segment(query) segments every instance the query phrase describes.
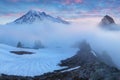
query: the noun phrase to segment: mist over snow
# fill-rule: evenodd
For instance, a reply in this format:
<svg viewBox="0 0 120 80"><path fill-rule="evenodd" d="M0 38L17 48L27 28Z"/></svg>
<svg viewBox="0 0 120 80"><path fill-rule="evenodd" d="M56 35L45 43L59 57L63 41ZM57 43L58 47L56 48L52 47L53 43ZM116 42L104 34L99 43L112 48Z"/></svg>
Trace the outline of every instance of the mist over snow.
<svg viewBox="0 0 120 80"><path fill-rule="evenodd" d="M98 21L89 21L91 20L81 22L81 21L72 22L71 24L67 25L65 24L55 23L48 21L47 22L45 21L41 23L37 24L13 24L1 25L0 28L0 43L5 44L11 45L12 46L16 46L19 41L25 46L27 47L31 47L31 49L34 45L34 42L40 40L45 47L49 48L62 47L62 48L67 47L74 47L72 46L84 40L88 41L92 47L95 51L101 53L104 51L105 51L110 54L110 55L115 63L120 67L120 61L119 63L120 55L120 35L120 31L110 31L102 29L98 27L99 21L101 19L98 19Z"/></svg>
<svg viewBox="0 0 120 80"><path fill-rule="evenodd" d="M120 80L120 0L0 0L0 80L6 79L15 80L13 79L20 80L22 79L27 80L56 80L96 80Z"/></svg>
<svg viewBox="0 0 120 80"><path fill-rule="evenodd" d="M45 46L50 47L55 47L59 46L63 47L64 46L68 47L70 46L80 39L85 37L89 34L90 35L92 35L94 31L94 26L93 28L90 24L88 28L86 25L87 24L81 23L83 24L79 23L72 23L68 25L64 24L48 22L47 23L45 22L41 22L43 23L35 24L8 24L0 27L0 35L1 39L0 41L1 43L5 43L13 46L16 46L19 41L23 43L25 46L32 47L34 42L35 41L40 40Z"/></svg>

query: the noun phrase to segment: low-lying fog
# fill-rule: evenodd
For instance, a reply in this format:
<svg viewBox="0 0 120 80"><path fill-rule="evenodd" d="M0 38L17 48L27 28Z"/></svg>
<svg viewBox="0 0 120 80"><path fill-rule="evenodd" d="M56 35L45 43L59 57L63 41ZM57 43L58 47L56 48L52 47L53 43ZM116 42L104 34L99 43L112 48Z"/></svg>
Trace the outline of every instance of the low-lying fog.
<svg viewBox="0 0 120 80"><path fill-rule="evenodd" d="M97 26L99 24L100 20L100 19L92 21L93 20L88 20L82 19L86 21L80 22L82 21L73 22L72 24L68 25L61 24L57 23L48 22L44 21L44 22L39 24L21 25L11 25L1 26L0 29L0 41L1 43L5 43L14 46L16 46L19 41L25 45L23 46L27 46L32 47L34 44L34 42L40 40L44 46L49 47L71 47L75 44L79 43L80 41L85 40L89 42L92 47L96 52L101 53L104 51L108 52L111 56L115 62L120 68L120 35L120 31L109 31L102 29Z"/></svg>

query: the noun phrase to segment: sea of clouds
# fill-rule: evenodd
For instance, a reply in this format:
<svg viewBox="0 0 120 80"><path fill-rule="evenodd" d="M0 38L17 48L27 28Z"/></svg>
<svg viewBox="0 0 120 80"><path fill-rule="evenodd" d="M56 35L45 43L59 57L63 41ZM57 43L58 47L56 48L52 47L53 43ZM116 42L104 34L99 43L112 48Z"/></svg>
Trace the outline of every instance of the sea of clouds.
<svg viewBox="0 0 120 80"><path fill-rule="evenodd" d="M44 46L49 48L60 47L73 47L73 45L78 44L82 41L85 40L91 45L92 49L99 53L101 53L104 51L106 51L111 56L113 60L117 65L119 68L120 66L120 31L105 30L101 28L98 26L99 20L95 22L95 21L86 20L83 22L79 21L75 22L72 22L72 23L68 25L57 23L56 23L45 21L41 23L37 24L23 24L21 25L11 24L0 26L0 43L3 44L7 44L12 46L16 46L18 42L20 42L25 45L23 46L29 47L33 47L35 41L41 41Z"/></svg>

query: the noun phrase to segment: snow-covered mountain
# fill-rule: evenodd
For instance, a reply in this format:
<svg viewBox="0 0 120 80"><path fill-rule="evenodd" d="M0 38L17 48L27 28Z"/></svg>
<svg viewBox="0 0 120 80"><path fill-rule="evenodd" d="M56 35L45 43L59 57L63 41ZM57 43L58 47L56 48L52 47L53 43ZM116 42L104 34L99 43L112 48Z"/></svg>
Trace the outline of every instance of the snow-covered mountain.
<svg viewBox="0 0 120 80"><path fill-rule="evenodd" d="M19 18L14 21L13 23L18 24L28 24L37 23L35 22L39 23L43 21L49 22L48 21L60 23L67 24L68 24L70 23L64 20L59 17L56 18L52 16L47 14L44 12L42 12L34 10L31 10L26 13L26 14Z"/></svg>

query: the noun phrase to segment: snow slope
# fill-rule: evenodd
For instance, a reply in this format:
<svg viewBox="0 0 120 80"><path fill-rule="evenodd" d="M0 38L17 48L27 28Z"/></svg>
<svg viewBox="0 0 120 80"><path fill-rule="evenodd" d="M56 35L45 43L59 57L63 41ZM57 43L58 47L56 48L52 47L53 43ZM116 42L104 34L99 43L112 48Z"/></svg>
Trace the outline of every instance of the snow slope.
<svg viewBox="0 0 120 80"><path fill-rule="evenodd" d="M67 72L80 68L80 66L75 67L71 68L70 68L66 70L61 71L62 73Z"/></svg>
<svg viewBox="0 0 120 80"><path fill-rule="evenodd" d="M36 50L30 49L23 49L12 47L5 45L0 44L0 71L1 75L2 73L10 75L14 75L29 76L41 75L45 73L54 71L55 70L62 69L62 67L58 66L59 61L65 59L72 56L76 53L77 49L73 48L57 48L55 49L51 48L51 49L49 48ZM21 50L34 52L34 54L18 55L8 52L11 51L15 51L13 50L17 51L21 51Z"/></svg>

